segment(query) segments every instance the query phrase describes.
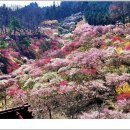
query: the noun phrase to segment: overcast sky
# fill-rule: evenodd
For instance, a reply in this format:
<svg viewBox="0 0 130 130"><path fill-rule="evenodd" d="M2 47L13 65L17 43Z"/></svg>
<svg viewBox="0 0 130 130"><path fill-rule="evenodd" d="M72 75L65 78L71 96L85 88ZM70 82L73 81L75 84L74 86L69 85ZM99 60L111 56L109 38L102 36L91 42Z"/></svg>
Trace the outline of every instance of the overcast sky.
<svg viewBox="0 0 130 130"><path fill-rule="evenodd" d="M36 0L32 1L26 1L22 0L24 1L0 1L0 6L3 6L1 5L6 4L8 6L14 5L18 5L23 6L28 5L32 2L37 2L40 7L47 6L49 6L53 4L53 1L50 0L46 1L34 1ZM57 4L58 4L61 2L59 1L54 2Z"/></svg>

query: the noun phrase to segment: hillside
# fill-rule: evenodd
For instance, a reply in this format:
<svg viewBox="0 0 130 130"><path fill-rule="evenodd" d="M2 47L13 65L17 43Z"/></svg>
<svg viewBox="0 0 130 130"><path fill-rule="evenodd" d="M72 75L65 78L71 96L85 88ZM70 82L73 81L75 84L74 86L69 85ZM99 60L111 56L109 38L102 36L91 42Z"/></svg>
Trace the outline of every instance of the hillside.
<svg viewBox="0 0 130 130"><path fill-rule="evenodd" d="M72 21L67 23L67 18L61 23L56 23L59 21L46 21L39 27L40 31L40 34L34 35L28 32L29 33L28 37L20 36L18 32L17 32L15 40L5 35L1 35L1 39L0 48L0 68L1 72L0 81L0 104L1 110L18 106L27 103L31 104L31 110L35 118L59 118L98 119L100 118L105 119L130 119L130 69L129 65L130 55L130 25L128 22L125 28L123 25L114 25L98 26L88 25L83 18L75 19L76 14L71 16ZM68 23L72 23L69 26Z"/></svg>

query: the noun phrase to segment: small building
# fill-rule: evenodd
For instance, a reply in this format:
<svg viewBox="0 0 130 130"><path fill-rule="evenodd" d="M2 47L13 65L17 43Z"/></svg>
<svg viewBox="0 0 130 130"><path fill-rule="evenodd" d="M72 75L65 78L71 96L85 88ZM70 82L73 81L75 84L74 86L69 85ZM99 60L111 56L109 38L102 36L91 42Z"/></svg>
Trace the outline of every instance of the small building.
<svg viewBox="0 0 130 130"><path fill-rule="evenodd" d="M58 27L58 21L56 20L46 20L48 21L44 21L41 23L41 27L49 28L53 29L57 29Z"/></svg>
<svg viewBox="0 0 130 130"><path fill-rule="evenodd" d="M0 119L33 119L32 112L28 111L28 108L31 106L27 104L24 104L24 105L9 109L1 111L0 112Z"/></svg>

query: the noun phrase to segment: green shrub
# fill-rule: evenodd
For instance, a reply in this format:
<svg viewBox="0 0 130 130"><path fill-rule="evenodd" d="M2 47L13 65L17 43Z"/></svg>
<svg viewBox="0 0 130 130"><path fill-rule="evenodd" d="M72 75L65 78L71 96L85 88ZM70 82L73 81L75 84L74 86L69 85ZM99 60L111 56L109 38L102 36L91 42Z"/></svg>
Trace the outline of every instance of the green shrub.
<svg viewBox="0 0 130 130"><path fill-rule="evenodd" d="M8 43L4 42L6 41L1 40L0 43L0 49L7 48L8 47Z"/></svg>
<svg viewBox="0 0 130 130"><path fill-rule="evenodd" d="M19 43L21 45L28 47L30 46L31 42L29 37L26 37L22 39Z"/></svg>

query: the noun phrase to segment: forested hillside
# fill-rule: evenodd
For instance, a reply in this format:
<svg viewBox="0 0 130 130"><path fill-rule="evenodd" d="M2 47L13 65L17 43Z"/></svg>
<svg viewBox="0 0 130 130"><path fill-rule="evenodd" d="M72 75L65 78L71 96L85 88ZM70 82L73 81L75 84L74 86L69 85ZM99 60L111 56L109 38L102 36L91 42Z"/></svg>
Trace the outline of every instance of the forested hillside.
<svg viewBox="0 0 130 130"><path fill-rule="evenodd" d="M50 7L39 7L37 3L31 3L30 5L20 8L11 9L4 6L0 7L0 19L1 17L0 26L1 31L0 34L0 110L3 110L23 105L27 103L31 106L30 110L33 114L33 118L42 119L123 119L130 119L130 21L130 9L129 2L61 2L60 6L54 5Z"/></svg>
<svg viewBox="0 0 130 130"><path fill-rule="evenodd" d="M0 24L0 28L3 28L8 26L12 16L14 16L18 18L21 23L21 26L25 28L32 29L40 24L43 20L52 20L56 19L58 20L62 20L66 17L70 16L70 15L75 13L82 12L84 15L88 23L94 25L100 25L113 24L118 20L120 20L124 22L124 18L127 20L125 21L129 21L130 12L129 11L129 2L60 2L62 3L58 6L55 5L55 3L50 7L39 7L37 3L31 3L30 5L23 7L22 8L17 6L12 9L11 9L5 5L4 4L1 8L0 6L0 17L1 21ZM115 15L113 16L111 18L111 15Z"/></svg>

